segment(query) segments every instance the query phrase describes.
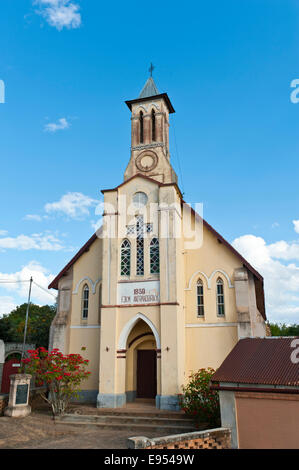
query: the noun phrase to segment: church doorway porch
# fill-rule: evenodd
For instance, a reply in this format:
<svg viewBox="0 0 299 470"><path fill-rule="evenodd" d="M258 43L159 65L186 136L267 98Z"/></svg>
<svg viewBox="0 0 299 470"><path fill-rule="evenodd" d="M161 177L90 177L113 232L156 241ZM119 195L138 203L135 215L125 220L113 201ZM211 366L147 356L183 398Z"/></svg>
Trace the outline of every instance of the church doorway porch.
<svg viewBox="0 0 299 470"><path fill-rule="evenodd" d="M126 402L130 403L141 400L155 400L158 394L157 348L157 344L155 336L149 324L140 317L133 326L127 338L126 345L126 384L125 388L126 392Z"/></svg>

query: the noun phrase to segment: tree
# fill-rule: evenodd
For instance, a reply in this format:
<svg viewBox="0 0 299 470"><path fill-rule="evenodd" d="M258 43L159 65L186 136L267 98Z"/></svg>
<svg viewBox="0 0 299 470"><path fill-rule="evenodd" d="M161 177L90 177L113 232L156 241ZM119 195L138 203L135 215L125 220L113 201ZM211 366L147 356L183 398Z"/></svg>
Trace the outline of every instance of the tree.
<svg viewBox="0 0 299 470"><path fill-rule="evenodd" d="M220 426L220 408L219 395L218 391L212 390L210 388L210 381L212 376L215 372L215 370L211 368L203 368L198 371L192 373L189 377L189 382L183 389L183 394L179 395L180 404L183 411L194 419L197 425L204 422L214 427Z"/></svg>
<svg viewBox="0 0 299 470"><path fill-rule="evenodd" d="M272 337L273 336L299 336L299 325L297 324L286 325L285 323L279 323L281 324L275 323L269 323L268 325L270 328Z"/></svg>
<svg viewBox="0 0 299 470"><path fill-rule="evenodd" d="M35 344L37 347L41 346L48 347L50 325L56 313L56 305L51 305L39 306L34 304L30 304L27 328L26 342ZM0 318L0 337L5 342L23 342L25 324L27 304L27 302L13 309L11 313Z"/></svg>
<svg viewBox="0 0 299 470"><path fill-rule="evenodd" d="M84 360L80 354L75 354L63 355L58 349L54 349L50 352L46 349L42 347L33 350L28 350L29 357L22 360L23 365L20 371L31 374L35 377L35 382L37 386L46 386L46 391L41 393L41 397L50 405L54 416L64 414L71 399L78 396L79 388L82 381L88 378L90 372L85 370L89 360Z"/></svg>

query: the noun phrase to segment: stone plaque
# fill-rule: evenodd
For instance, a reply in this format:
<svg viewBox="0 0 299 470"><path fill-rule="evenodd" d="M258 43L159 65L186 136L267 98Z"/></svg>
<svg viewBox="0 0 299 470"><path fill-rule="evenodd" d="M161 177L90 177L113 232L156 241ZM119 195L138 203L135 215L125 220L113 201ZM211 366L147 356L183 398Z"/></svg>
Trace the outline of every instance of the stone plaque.
<svg viewBox="0 0 299 470"><path fill-rule="evenodd" d="M127 282L118 284L118 303L122 305L143 304L160 303L160 281L145 281L143 282Z"/></svg>
<svg viewBox="0 0 299 470"><path fill-rule="evenodd" d="M25 404L27 404L28 388L28 384L20 384L22 385L17 385L16 396L16 402L15 400L16 405Z"/></svg>

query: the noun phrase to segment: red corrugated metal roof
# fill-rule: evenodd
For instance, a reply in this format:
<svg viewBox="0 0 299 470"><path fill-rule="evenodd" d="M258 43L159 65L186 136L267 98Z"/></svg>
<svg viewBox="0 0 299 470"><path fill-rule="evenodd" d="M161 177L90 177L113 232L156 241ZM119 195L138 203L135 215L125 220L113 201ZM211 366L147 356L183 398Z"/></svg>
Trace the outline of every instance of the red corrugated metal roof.
<svg viewBox="0 0 299 470"><path fill-rule="evenodd" d="M299 340L299 337L269 337L265 338L248 338L240 340L213 376L211 382L237 383L291 386L299 386L299 363L292 362L291 357L296 347L293 343L295 339ZM299 341L297 346L299 347Z"/></svg>

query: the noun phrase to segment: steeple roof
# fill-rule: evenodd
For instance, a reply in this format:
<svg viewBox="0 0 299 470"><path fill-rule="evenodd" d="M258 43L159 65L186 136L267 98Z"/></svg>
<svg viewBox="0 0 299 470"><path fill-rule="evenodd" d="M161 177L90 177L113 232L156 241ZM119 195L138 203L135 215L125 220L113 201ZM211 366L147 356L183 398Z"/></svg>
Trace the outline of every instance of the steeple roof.
<svg viewBox="0 0 299 470"><path fill-rule="evenodd" d="M160 94L154 81L151 75L147 80L139 96L139 98L145 98L153 96L158 95Z"/></svg>

